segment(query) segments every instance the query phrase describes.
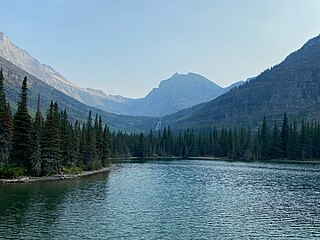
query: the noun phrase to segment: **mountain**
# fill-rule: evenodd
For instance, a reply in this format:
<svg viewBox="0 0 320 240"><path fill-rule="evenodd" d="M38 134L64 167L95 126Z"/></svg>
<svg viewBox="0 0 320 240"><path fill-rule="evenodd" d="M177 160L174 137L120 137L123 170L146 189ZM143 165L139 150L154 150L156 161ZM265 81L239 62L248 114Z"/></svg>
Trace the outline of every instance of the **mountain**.
<svg viewBox="0 0 320 240"><path fill-rule="evenodd" d="M146 97L139 99L128 101L124 104L128 106L128 112L125 113L129 115L148 116L162 116L173 113L185 108L204 102L211 100L224 93L225 89L214 83L201 75L193 73L183 74L175 73L171 78L161 81L158 88L154 88Z"/></svg>
<svg viewBox="0 0 320 240"><path fill-rule="evenodd" d="M228 88L222 88L211 81L200 75L192 73L186 74L175 74L170 78L161 82L158 88L154 88L146 97L138 99L132 99L117 95L107 95L101 90L80 87L68 80L50 66L41 63L24 50L16 46L9 40L7 36L0 32L0 56L4 58L25 71L65 94L87 105L95 107L111 113L122 114L137 116L164 116L206 101L212 100L230 89Z"/></svg>
<svg viewBox="0 0 320 240"><path fill-rule="evenodd" d="M96 90L87 88L82 88L69 81L58 72L53 69L52 67L45 64L41 64L38 60L33 57L26 51L14 45L4 33L0 32L0 56L4 58L20 68L58 90L81 102L86 104L92 106L102 109L109 109L117 108L118 104L124 102L128 99L123 97L117 96L107 95L100 90Z"/></svg>
<svg viewBox="0 0 320 240"><path fill-rule="evenodd" d="M198 105L163 118L163 124L178 127L203 126L223 124L254 124L262 121L264 115L271 120L280 120L285 112L292 117L299 119L320 120L320 35L306 42L302 48L292 53L281 63L265 71L255 78L236 88L207 103Z"/></svg>
<svg viewBox="0 0 320 240"><path fill-rule="evenodd" d="M57 101L61 110L66 108L71 121L78 120L85 122L90 110L92 111L93 115L97 114L101 116L103 121L113 129L119 129L129 131L147 131L150 129L155 128L158 121L158 118L144 117L138 117L118 115L106 112L86 105L63 93L21 69L0 56L0 68L3 70L5 79L4 83L7 99L10 103L14 111L15 110L19 97L19 93L21 86L22 80L26 75L28 78L28 91L29 97L28 106L31 114L35 112L37 104L37 97L40 92L41 96L41 104L42 112L45 114L51 100Z"/></svg>

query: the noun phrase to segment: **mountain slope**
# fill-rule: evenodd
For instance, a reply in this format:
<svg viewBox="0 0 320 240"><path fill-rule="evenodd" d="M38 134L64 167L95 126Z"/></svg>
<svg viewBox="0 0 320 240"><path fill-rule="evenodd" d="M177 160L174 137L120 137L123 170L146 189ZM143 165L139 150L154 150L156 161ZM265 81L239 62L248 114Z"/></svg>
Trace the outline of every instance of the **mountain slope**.
<svg viewBox="0 0 320 240"><path fill-rule="evenodd" d="M152 128L155 128L155 125L158 119L147 117L139 117L125 116L108 113L96 108L90 107L68 96L52 87L28 73L22 70L10 62L1 57L0 58L0 66L3 70L5 79L5 89L7 98L14 110L16 108L16 104L19 99L19 93L21 86L22 80L24 76L28 76L28 85L29 103L28 105L31 112L35 112L37 104L37 95L41 93L41 104L42 110L44 113L51 100L57 101L61 109L66 108L69 114L70 120L75 120L86 121L88 113L91 110L94 116L96 114L101 115L103 121L109 125L112 129L120 129L130 131L147 131Z"/></svg>
<svg viewBox="0 0 320 240"><path fill-rule="evenodd" d="M300 50L290 54L283 62L264 72L254 79L234 90L230 91L214 100L207 103L198 105L164 118L164 123L179 127L194 126L205 126L213 124L226 124L241 123L245 124L254 123L261 120L265 115L271 119L281 119L284 112L299 118L320 119L320 35L308 41Z"/></svg>
<svg viewBox="0 0 320 240"><path fill-rule="evenodd" d="M127 98L116 96L108 95L104 94L101 90L97 90L82 88L76 85L68 80L59 73L49 66L45 64L41 64L38 60L33 57L26 51L16 46L10 41L6 35L0 32L0 56L4 58L20 68L51 86L64 93L72 97L85 104L103 109L109 109L118 108L119 103L124 102L128 99Z"/></svg>

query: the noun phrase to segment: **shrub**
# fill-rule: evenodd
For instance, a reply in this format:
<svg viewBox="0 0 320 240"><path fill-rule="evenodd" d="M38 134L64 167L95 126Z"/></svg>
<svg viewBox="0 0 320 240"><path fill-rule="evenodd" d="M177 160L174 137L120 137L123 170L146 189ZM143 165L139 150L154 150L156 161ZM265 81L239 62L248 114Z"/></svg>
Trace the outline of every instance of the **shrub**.
<svg viewBox="0 0 320 240"><path fill-rule="evenodd" d="M21 166L17 166L10 164L6 164L0 167L0 178L14 178L19 176L23 176L25 171L25 169Z"/></svg>
<svg viewBox="0 0 320 240"><path fill-rule="evenodd" d="M67 174L74 174L72 175L80 173L84 170L80 167L73 166L67 167L64 166L62 171Z"/></svg>

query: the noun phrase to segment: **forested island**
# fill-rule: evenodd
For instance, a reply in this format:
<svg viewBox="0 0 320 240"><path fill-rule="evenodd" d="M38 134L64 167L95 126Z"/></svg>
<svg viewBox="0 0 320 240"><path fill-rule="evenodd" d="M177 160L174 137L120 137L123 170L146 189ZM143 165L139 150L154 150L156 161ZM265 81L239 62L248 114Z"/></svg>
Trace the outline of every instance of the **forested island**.
<svg viewBox="0 0 320 240"><path fill-rule="evenodd" d="M303 121L299 123L289 121L285 112L281 127L275 123L271 127L264 117L262 125L259 129L253 131L250 127L212 127L197 129L172 130L168 127L158 131L151 130L147 133L127 133L120 130L116 131L111 131L108 126L104 124L99 116L93 116L89 111L87 120L84 124L78 121L70 122L66 110L61 111L57 102L51 102L45 117L42 116L40 105L40 94L38 98L38 107L34 117L29 114L27 106L28 96L27 77L24 78L20 92L20 97L15 114L13 115L9 104L6 100L2 70L0 76L0 178L7 178L24 175L33 176L46 176L61 173L78 173L84 170L95 170L112 165L112 159L118 158L141 157L165 157L172 156L184 158L206 156L236 160L301 159L320 159L320 122L313 122Z"/></svg>

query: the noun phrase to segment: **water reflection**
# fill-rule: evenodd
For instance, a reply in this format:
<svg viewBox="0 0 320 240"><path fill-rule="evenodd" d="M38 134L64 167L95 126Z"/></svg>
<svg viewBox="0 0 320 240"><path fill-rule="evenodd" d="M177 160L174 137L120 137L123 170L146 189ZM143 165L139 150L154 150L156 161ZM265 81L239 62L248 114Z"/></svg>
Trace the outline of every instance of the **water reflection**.
<svg viewBox="0 0 320 240"><path fill-rule="evenodd" d="M19 238L58 239L203 239L284 239L292 238L313 239L320 238L320 165L292 164L191 161L163 160L126 163L119 163L110 173L79 180L41 184L33 184L9 186L0 185L0 236L15 239Z"/></svg>
<svg viewBox="0 0 320 240"><path fill-rule="evenodd" d="M43 239L51 235L54 239L55 225L62 221L63 222L68 219L63 219L63 215L70 204L85 201L86 204L94 199L103 198L106 193L106 184L109 173L105 173L81 179L43 183L17 184L0 185L0 236L4 236L8 239L26 238L29 239L39 238ZM84 198L80 197L87 196Z"/></svg>

